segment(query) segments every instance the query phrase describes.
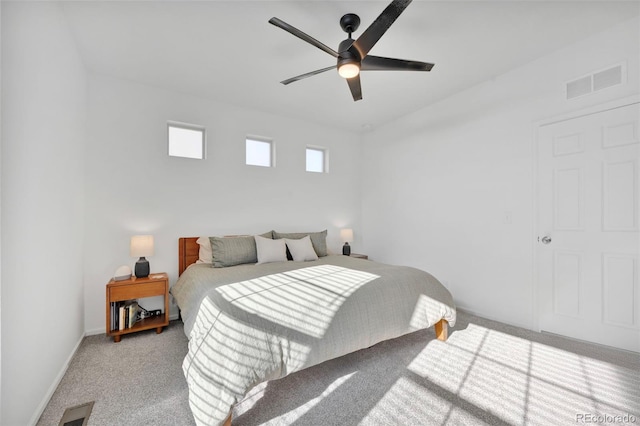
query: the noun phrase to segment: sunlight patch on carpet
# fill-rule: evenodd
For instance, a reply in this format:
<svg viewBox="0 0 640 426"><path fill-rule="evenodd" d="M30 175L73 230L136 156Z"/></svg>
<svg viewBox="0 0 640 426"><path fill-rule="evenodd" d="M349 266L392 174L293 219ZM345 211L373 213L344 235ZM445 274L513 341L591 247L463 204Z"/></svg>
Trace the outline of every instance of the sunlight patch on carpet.
<svg viewBox="0 0 640 426"><path fill-rule="evenodd" d="M637 371L627 370L602 361L536 342L531 341L470 323L465 330L456 331L444 345L432 342L407 365L407 370L415 375L416 382L424 388L423 392L449 394L449 400L459 398L458 405L470 413L479 413L480 417L489 419L491 423L552 425L575 423L578 416L589 414L620 416L640 416L640 376ZM449 421L456 417L453 412L444 418Z"/></svg>

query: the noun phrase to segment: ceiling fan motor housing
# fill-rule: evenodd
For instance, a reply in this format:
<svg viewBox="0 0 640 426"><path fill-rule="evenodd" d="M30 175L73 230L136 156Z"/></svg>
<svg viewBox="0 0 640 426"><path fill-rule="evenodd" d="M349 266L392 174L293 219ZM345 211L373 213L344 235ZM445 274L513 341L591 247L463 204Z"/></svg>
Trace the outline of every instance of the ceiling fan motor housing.
<svg viewBox="0 0 640 426"><path fill-rule="evenodd" d="M345 60L349 62L360 62L362 58L361 59L356 49L349 49L355 41L352 39L346 39L340 42L338 52L339 52L338 63L338 67L341 63L340 60Z"/></svg>
<svg viewBox="0 0 640 426"><path fill-rule="evenodd" d="M349 49L355 40L350 39L346 39L341 42L339 46L339 55L337 61L337 67L338 73L342 75L340 70L343 65L349 64L353 64L360 68L361 59L359 54L356 49Z"/></svg>

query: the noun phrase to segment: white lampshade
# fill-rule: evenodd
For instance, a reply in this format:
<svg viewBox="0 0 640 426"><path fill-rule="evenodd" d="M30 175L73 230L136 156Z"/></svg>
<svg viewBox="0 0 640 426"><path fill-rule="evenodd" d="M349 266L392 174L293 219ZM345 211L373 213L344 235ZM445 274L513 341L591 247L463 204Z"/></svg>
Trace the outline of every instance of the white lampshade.
<svg viewBox="0 0 640 426"><path fill-rule="evenodd" d="M353 242L353 230L351 229L341 229L340 234L340 236L342 241L350 243Z"/></svg>
<svg viewBox="0 0 640 426"><path fill-rule="evenodd" d="M152 235L139 235L131 237L130 252L131 257L140 257L153 256L154 252L154 239Z"/></svg>

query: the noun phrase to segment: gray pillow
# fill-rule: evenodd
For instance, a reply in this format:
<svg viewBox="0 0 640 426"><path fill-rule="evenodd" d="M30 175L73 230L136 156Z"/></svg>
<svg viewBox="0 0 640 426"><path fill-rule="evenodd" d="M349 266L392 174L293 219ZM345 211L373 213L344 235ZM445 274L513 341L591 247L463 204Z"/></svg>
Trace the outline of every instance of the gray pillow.
<svg viewBox="0 0 640 426"><path fill-rule="evenodd" d="M254 236L236 236L234 237L210 237L213 256L213 267L220 268L249 263L257 263L257 250ZM272 238L272 231L259 235L265 238Z"/></svg>
<svg viewBox="0 0 640 426"><path fill-rule="evenodd" d="M322 257L327 256L327 246L326 242L327 230L319 232L289 233L281 233L273 230L273 239L281 239L285 238L294 240L303 238L308 235L309 235L314 249L318 257ZM287 256L290 256L289 252Z"/></svg>

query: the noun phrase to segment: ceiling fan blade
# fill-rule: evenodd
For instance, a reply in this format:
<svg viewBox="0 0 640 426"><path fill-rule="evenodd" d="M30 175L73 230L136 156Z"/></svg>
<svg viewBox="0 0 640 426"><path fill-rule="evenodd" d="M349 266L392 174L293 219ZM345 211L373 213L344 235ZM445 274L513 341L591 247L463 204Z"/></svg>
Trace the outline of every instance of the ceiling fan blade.
<svg viewBox="0 0 640 426"><path fill-rule="evenodd" d="M321 73L336 68L336 64L332 66L328 67L310 72L290 78L280 82L284 85L287 85L293 82L301 80Z"/></svg>
<svg viewBox="0 0 640 426"><path fill-rule="evenodd" d="M354 49L359 53L360 58L364 58L370 50L395 21L411 2L413 0L393 0L368 28L364 31L352 45L350 50Z"/></svg>
<svg viewBox="0 0 640 426"><path fill-rule="evenodd" d="M355 76L356 77L346 79L347 82L353 97L354 101L357 101L362 99L362 95L360 79L360 75L359 74Z"/></svg>
<svg viewBox="0 0 640 426"><path fill-rule="evenodd" d="M268 22L282 29L303 40L316 47L328 53L336 58L339 56L337 52L314 38L296 28L277 18L273 17Z"/></svg>
<svg viewBox="0 0 640 426"><path fill-rule="evenodd" d="M377 70L398 71L430 71L435 64L416 61L367 55L361 62L361 71Z"/></svg>

